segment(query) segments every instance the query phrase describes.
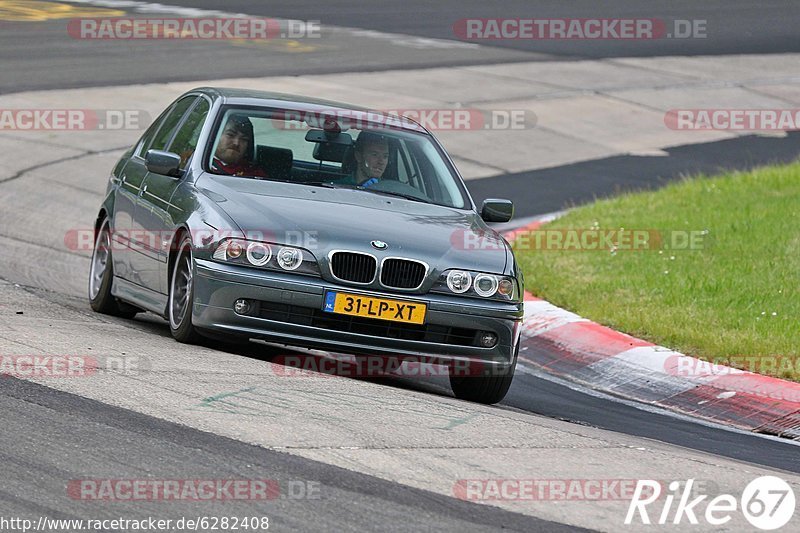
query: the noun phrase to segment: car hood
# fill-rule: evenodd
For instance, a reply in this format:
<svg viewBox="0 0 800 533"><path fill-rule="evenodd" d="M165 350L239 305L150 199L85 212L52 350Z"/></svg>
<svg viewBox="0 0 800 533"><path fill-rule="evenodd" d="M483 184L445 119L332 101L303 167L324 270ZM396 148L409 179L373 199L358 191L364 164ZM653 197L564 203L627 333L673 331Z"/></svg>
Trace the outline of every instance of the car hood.
<svg viewBox="0 0 800 533"><path fill-rule="evenodd" d="M245 233L267 241L290 244L307 248L319 258L326 257L331 250L365 251L380 257L398 256L426 261L432 269L440 271L450 268L469 269L503 274L507 267L507 245L500 235L489 228L474 211L452 208L408 200L403 198L349 189L337 189L205 174L196 183L197 188L218 205ZM370 245L374 239L388 243L386 250L378 250Z"/></svg>

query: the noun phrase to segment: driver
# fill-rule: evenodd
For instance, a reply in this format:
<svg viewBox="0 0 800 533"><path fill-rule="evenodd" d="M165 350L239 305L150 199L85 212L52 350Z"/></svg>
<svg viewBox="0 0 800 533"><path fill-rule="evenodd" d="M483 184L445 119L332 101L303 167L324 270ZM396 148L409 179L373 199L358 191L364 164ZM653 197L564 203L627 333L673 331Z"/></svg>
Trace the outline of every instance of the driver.
<svg viewBox="0 0 800 533"><path fill-rule="evenodd" d="M340 183L367 187L371 187L380 181L387 167L389 158L389 149L388 142L385 136L367 131L362 131L359 135L354 146L355 169L351 175L343 179Z"/></svg>
<svg viewBox="0 0 800 533"><path fill-rule="evenodd" d="M236 176L250 176L260 178L267 178L266 172L252 161L254 141L253 124L246 115L231 115L226 123L219 140L211 166L211 171Z"/></svg>

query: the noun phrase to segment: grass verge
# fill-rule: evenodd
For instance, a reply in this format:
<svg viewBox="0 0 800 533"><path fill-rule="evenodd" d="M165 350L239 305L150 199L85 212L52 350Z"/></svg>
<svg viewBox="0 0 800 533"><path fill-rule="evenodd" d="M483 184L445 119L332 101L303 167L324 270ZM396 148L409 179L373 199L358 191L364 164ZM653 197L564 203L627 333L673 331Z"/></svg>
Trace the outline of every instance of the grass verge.
<svg viewBox="0 0 800 533"><path fill-rule="evenodd" d="M526 289L537 296L607 326L705 360L799 381L800 373L800 163L708 177L701 176L676 182L654 192L632 193L580 207L513 243L525 276Z"/></svg>

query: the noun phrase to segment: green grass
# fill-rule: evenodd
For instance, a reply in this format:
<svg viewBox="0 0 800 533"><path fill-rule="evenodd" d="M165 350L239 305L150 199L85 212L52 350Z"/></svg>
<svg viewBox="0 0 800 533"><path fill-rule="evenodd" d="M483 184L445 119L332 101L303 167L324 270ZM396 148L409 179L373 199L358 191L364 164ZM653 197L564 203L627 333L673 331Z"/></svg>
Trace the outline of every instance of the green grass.
<svg viewBox="0 0 800 533"><path fill-rule="evenodd" d="M705 231L702 248L693 250L595 251L523 249L519 240L514 245L525 275L526 289L537 296L607 326L696 357L721 362L732 356L783 356L793 358L795 371L774 372L781 377L800 380L800 205L800 163L710 177L700 176L673 183L655 192L628 194L574 209L565 216L542 228L654 229L666 234L671 231Z"/></svg>

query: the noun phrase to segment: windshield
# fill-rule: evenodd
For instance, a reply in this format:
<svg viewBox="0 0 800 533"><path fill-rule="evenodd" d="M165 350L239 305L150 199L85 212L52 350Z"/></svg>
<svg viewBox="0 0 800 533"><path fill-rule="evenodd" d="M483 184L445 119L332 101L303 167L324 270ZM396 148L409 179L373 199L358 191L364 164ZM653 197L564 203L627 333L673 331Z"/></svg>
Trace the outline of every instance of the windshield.
<svg viewBox="0 0 800 533"><path fill-rule="evenodd" d="M440 149L428 135L399 129L386 124L354 120L343 115L341 109L336 113L306 113L295 111L230 106L224 108L212 134L206 160L206 169L212 173L301 184L342 187L389 195L456 208L469 207L463 184L451 168Z"/></svg>

